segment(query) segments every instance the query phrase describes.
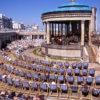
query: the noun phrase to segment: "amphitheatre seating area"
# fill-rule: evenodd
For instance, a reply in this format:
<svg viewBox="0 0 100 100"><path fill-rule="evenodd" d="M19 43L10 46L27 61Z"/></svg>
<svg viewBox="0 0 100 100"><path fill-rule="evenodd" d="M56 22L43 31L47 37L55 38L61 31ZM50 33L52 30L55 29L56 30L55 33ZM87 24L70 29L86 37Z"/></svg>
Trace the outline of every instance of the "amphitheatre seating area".
<svg viewBox="0 0 100 100"><path fill-rule="evenodd" d="M96 100L100 100L97 98L100 98L100 76L95 76L95 69L89 69L88 67L88 63L84 62L74 63L71 64L67 62L66 63L58 62L50 62L38 60L34 59L33 63L28 63L27 61L18 59L14 61L6 59L5 60L5 56L1 56L4 58L4 63L3 61L0 65L0 80L2 84L6 84L6 86L8 86L28 91L34 93L37 91L41 94L45 94L47 96L54 96L61 97L63 96L67 98L72 98L79 99L79 97L86 98L90 99L92 97L98 99ZM7 54L6 57L7 59ZM78 95L77 97L75 96Z"/></svg>
<svg viewBox="0 0 100 100"><path fill-rule="evenodd" d="M96 73L94 68L89 68L89 63L87 62L72 62L74 63L66 62L51 61L41 60L40 59L33 57L33 58L23 55L20 54L19 58L17 58L14 60L10 57L9 53L13 53L12 52L0 51L0 61L1 59L0 66L0 96L1 100L12 100L15 98L20 98L17 100L34 100L38 93L38 97L42 98L38 100L57 100L55 99L48 99L48 97L52 97L59 98L65 98L62 100L100 100L100 76L96 76ZM43 95L46 99L42 99Z"/></svg>

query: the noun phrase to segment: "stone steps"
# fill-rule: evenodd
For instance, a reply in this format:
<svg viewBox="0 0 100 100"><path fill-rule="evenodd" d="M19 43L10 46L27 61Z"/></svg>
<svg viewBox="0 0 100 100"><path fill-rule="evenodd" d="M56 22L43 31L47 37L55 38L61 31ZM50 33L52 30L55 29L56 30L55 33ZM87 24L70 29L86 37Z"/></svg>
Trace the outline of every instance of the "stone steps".
<svg viewBox="0 0 100 100"><path fill-rule="evenodd" d="M95 62L95 56L93 52L91 47L90 46L86 46L89 56L89 60L91 63Z"/></svg>

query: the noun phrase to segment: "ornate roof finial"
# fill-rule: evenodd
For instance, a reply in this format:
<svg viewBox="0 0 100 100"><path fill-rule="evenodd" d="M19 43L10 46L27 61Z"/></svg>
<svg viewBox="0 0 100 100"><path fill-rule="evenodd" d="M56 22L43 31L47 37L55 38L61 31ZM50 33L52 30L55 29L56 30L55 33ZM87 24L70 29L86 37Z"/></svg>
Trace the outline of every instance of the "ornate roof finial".
<svg viewBox="0 0 100 100"><path fill-rule="evenodd" d="M70 0L70 2L75 2L77 0Z"/></svg>

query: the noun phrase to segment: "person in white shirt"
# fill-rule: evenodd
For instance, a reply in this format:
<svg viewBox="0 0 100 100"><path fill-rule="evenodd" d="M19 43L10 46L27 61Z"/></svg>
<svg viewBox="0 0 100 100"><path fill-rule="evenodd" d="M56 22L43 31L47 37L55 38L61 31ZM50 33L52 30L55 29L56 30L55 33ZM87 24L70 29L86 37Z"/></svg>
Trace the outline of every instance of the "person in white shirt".
<svg viewBox="0 0 100 100"><path fill-rule="evenodd" d="M53 85L57 85L56 84L54 81L50 83Z"/></svg>

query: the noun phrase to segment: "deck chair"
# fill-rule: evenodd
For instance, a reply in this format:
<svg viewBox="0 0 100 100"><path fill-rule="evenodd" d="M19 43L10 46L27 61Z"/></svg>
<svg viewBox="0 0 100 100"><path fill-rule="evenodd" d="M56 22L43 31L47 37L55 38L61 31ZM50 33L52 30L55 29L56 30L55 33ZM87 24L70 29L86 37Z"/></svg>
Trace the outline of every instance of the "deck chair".
<svg viewBox="0 0 100 100"><path fill-rule="evenodd" d="M86 84L88 85L92 85L93 83L93 78L91 77L87 77L86 80Z"/></svg>
<svg viewBox="0 0 100 100"><path fill-rule="evenodd" d="M100 76L96 76L95 79L95 81L96 85L100 85Z"/></svg>
<svg viewBox="0 0 100 100"><path fill-rule="evenodd" d="M89 69L89 75L93 77L94 77L95 73L95 69L93 68L91 69Z"/></svg>

